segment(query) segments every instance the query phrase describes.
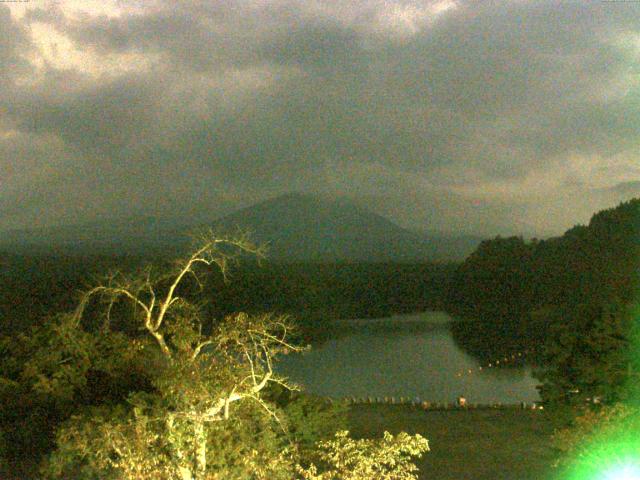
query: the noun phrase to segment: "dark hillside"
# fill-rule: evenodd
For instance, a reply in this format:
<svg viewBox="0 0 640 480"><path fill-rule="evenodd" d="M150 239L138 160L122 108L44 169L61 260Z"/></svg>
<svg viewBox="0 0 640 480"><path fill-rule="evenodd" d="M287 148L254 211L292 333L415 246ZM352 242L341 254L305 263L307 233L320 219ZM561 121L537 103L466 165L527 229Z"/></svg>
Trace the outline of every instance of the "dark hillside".
<svg viewBox="0 0 640 480"><path fill-rule="evenodd" d="M214 229L218 231L232 231L239 229L251 232L256 241L269 243L269 258L275 261L297 262L302 261L327 262L409 262L462 260L479 240L467 237L453 238L429 236L404 229L381 216L341 199L330 200L304 194L288 194L248 207L215 222Z"/></svg>
<svg viewBox="0 0 640 480"><path fill-rule="evenodd" d="M0 250L25 255L54 255L62 256L85 255L139 255L146 254L172 257L190 247L190 232L211 228L217 233L249 232L255 242L269 244L269 260L281 262L413 262L462 261L481 240L476 237L427 235L402 228L385 218L342 199L328 199L304 194L286 194L242 209L222 218L203 221L201 215L197 218L164 219L149 217L136 217L121 219L109 219L83 224L0 232Z"/></svg>
<svg viewBox="0 0 640 480"><path fill-rule="evenodd" d="M613 208L596 213L587 226L575 226L557 238L526 242L521 238L497 238L485 241L455 272L450 286L447 309L453 313L473 320L455 324L455 336L477 356L488 358L515 350L529 349L536 353L537 360L553 366L542 376L548 384L563 382L563 387L547 387L547 398L565 397L567 391L579 391L581 396L598 395L615 397L617 389L624 379L626 367L625 351L629 344L631 307L637 300L640 272L640 199L635 199Z"/></svg>
<svg viewBox="0 0 640 480"><path fill-rule="evenodd" d="M324 320L340 318L369 318L443 308L447 284L456 264L334 263L289 263L263 262L259 265L254 262L246 261L231 269L229 281L225 283L220 276L212 275L206 281L211 319L241 310L252 312L266 312L273 311L291 314L308 329L320 328ZM74 306L79 291L95 284L109 272L115 269L122 271L134 270L158 259L147 256L82 256L10 255L0 256L0 333L20 331L51 314L68 310Z"/></svg>

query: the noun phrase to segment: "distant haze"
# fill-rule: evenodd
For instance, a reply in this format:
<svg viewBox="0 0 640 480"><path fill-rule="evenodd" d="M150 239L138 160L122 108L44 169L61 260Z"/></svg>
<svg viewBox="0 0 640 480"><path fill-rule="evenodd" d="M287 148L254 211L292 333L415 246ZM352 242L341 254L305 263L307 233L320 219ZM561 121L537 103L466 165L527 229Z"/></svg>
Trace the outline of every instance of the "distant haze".
<svg viewBox="0 0 640 480"><path fill-rule="evenodd" d="M464 259L481 241L480 237L462 236L431 236L403 229L387 219L344 200L330 200L304 194L287 194L245 208L216 220L201 222L185 219L180 222L147 217L135 217L119 221L103 221L62 227L18 230L8 232L0 237L0 248L10 252L113 253L149 253L157 249L184 249L190 240L188 233L210 227L217 234L233 234L240 231L247 233L254 242L268 246L267 259L278 261L353 261L376 262L454 261Z"/></svg>
<svg viewBox="0 0 640 480"><path fill-rule="evenodd" d="M640 194L640 3L629 1L507 0L501 1L451 0L129 0L38 0L25 2L0 2L0 230L80 224L117 218L151 217L176 223L215 218L291 191L346 199L412 231L485 236L517 234L547 236L587 221L592 213Z"/></svg>
<svg viewBox="0 0 640 480"><path fill-rule="evenodd" d="M236 227L250 232L257 242L267 242L270 247L269 257L280 260L349 261L375 261L462 260L475 249L481 239L477 237L447 237L421 234L402 228L385 218L344 200L329 200L314 196L298 194L287 194L241 210L214 223L218 230L233 231Z"/></svg>

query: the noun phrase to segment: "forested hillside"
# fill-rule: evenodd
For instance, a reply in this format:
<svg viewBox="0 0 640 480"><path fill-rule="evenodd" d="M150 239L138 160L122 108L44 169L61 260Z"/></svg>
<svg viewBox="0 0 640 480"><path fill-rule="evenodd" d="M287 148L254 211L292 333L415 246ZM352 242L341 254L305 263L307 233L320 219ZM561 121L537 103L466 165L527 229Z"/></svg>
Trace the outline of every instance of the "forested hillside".
<svg viewBox="0 0 640 480"><path fill-rule="evenodd" d="M377 318L397 314L442 309L449 279L456 268L456 264L429 264L359 263L291 264L272 263L261 265L244 264L225 285L213 283L211 287L212 304L218 315L233 311L239 304L250 311L273 311L292 314L308 331L322 329L328 319Z"/></svg>
<svg viewBox="0 0 640 480"><path fill-rule="evenodd" d="M543 240L524 241L521 237L500 238L484 241L453 275L447 300L447 310L471 321L457 323L454 328L456 337L478 356L487 358L516 350L530 349L537 361L545 366L540 375L544 382L542 394L548 400L571 400L595 396L615 399L621 386L626 380L629 363L628 348L634 334L631 330L634 304L637 300L640 251L640 199L635 199L594 215L588 225L573 227L560 237Z"/></svg>
<svg viewBox="0 0 640 480"><path fill-rule="evenodd" d="M226 282L219 276L213 276L205 286L210 303L208 307L211 318L220 318L239 309L253 313L274 311L291 315L309 331L318 329L327 319L368 318L443 308L448 280L455 269L456 264L332 263L283 263L246 261L232 268ZM0 268L0 332L20 331L39 321L48 314L70 308L76 300L79 292L116 267L121 270L133 272L152 259L141 256L14 256L4 255Z"/></svg>

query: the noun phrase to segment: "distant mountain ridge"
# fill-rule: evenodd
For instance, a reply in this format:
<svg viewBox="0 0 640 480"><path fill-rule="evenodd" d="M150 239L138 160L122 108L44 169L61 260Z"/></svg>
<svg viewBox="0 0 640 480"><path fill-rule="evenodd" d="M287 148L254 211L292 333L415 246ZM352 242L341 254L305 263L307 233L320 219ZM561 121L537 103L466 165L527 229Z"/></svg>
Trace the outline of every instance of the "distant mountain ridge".
<svg viewBox="0 0 640 480"><path fill-rule="evenodd" d="M255 242L268 244L268 257L275 261L303 261L326 262L337 261L360 262L402 262L463 260L483 240L478 237L430 236L404 229L383 217L344 199L330 199L299 193L290 193L260 202L210 222L196 223L183 220L179 222L148 217L47 228L11 231L0 234L0 249L41 252L51 250L66 252L99 253L142 253L151 248L184 248L189 241L188 232L195 229L210 226L216 233L232 233L238 230L249 232Z"/></svg>
<svg viewBox="0 0 640 480"><path fill-rule="evenodd" d="M331 200L311 195L292 193L267 200L243 209L222 218L214 223L214 229L219 231L248 230L256 241L269 243L269 257L275 260L306 261L392 261L461 260L477 246L481 239L477 239L465 249L462 245L459 251L448 251L449 238L431 238L398 226L388 219L340 198Z"/></svg>

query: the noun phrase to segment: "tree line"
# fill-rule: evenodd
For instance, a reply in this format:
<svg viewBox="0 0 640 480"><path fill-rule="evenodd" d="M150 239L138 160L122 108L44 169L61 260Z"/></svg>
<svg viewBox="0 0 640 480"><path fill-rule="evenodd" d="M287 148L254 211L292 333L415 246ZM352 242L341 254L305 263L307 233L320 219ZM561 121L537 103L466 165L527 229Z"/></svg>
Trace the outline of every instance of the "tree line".
<svg viewBox="0 0 640 480"><path fill-rule="evenodd" d="M329 319L376 318L397 314L443 309L448 281L457 265L444 263L288 263L268 261L268 250L266 259L259 262L250 257L244 257L225 280L214 275L204 287L210 301L206 308L212 317L221 317L234 312L241 306L244 311L255 313L268 311L292 315L303 328L307 341L318 335ZM8 333L23 330L36 323L49 312L70 309L77 299L77 293L92 284L100 275L109 270L132 271L150 261L157 262L163 258L137 255L103 256L37 255L6 255L0 255L0 316L3 320L0 330Z"/></svg>
<svg viewBox="0 0 640 480"><path fill-rule="evenodd" d="M633 199L614 208L595 213L587 226L575 226L557 238L525 241L522 237L496 238L484 241L458 268L451 278L446 301L446 310L468 320L454 323L455 338L476 355L484 358L527 348L534 351L534 359L541 366L537 374L542 381L541 394L545 401L579 405L587 399L613 403L628 394L628 382L633 371L634 351L637 347L635 327L640 267L640 199Z"/></svg>

